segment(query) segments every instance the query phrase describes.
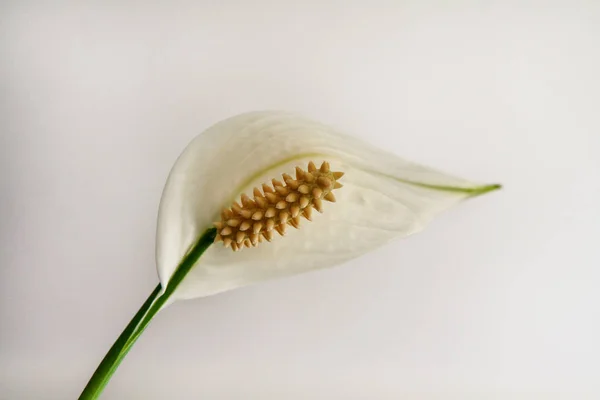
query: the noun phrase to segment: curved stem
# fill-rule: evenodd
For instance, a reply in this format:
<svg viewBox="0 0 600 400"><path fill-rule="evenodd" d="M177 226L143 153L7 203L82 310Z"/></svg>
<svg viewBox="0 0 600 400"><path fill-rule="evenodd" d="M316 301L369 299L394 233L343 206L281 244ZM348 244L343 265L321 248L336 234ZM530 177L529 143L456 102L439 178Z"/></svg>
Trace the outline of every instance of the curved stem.
<svg viewBox="0 0 600 400"><path fill-rule="evenodd" d="M127 343L134 333L137 327L144 317L159 294L161 289L160 283L154 290L112 346L96 370L79 398L81 400L96 399L108 382L108 381L126 354L123 350Z"/></svg>
<svg viewBox="0 0 600 400"><path fill-rule="evenodd" d="M92 400L97 399L116 370L133 345L154 317L160 310L204 252L214 241L217 229L211 228L206 231L188 252L174 272L163 293L161 294L161 284L157 286L124 330L110 349L94 373L80 396L78 400Z"/></svg>

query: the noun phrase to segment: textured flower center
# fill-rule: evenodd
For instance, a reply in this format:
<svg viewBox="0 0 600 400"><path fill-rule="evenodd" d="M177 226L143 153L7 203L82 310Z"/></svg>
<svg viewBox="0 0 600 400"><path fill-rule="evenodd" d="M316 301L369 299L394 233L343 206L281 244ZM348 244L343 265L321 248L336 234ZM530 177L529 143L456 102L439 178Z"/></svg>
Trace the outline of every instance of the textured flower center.
<svg viewBox="0 0 600 400"><path fill-rule="evenodd" d="M337 181L343 176L344 172L332 172L328 162L323 162L319 169L311 160L306 171L296 166L296 179L284 173L282 182L273 178L272 185L262 184L262 191L256 187L253 191L253 200L246 194L241 194L241 206L237 201L229 208L225 208L222 212L220 221L214 224L218 231L214 242L222 241L226 247L231 247L235 252L245 247L255 247L264 240L271 241L275 231L283 237L289 224L297 230L300 226L300 215L310 221L313 208L323 213L323 200L335 202L335 197L332 191L343 186Z"/></svg>

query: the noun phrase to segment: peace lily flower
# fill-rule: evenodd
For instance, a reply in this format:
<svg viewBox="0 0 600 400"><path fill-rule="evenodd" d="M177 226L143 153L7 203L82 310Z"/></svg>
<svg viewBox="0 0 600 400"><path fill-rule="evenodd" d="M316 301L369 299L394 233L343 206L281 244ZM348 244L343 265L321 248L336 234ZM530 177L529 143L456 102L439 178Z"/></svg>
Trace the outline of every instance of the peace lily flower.
<svg viewBox="0 0 600 400"><path fill-rule="evenodd" d="M158 219L156 254L160 283L106 356L80 398L92 399L97 397L124 356L157 312L173 301L206 296L271 279L334 266L359 256L391 241L420 231L439 213L465 199L498 189L500 185L479 185L402 159L324 125L287 112L254 112L236 116L218 123L194 139L179 157L171 171L162 196Z"/></svg>

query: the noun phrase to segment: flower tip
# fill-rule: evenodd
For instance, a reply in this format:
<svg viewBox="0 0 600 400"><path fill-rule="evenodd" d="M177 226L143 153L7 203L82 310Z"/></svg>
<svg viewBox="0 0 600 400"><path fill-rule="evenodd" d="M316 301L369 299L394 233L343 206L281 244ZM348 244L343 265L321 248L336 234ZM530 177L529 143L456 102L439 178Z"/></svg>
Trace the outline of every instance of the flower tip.
<svg viewBox="0 0 600 400"><path fill-rule="evenodd" d="M265 195L268 193L274 193L273 187L272 189L268 184L264 183L262 185L263 193L264 191Z"/></svg>
<svg viewBox="0 0 600 400"><path fill-rule="evenodd" d="M326 177L322 176L317 179L317 183L321 188L326 189L330 188L332 185L332 183L330 179Z"/></svg>
<svg viewBox="0 0 600 400"><path fill-rule="evenodd" d="M302 196L300 199L298 204L300 209L305 209L310 203L310 199L306 196Z"/></svg>
<svg viewBox="0 0 600 400"><path fill-rule="evenodd" d="M323 213L323 209L322 200L318 198L315 198L313 202L313 206L318 212Z"/></svg>
<svg viewBox="0 0 600 400"><path fill-rule="evenodd" d="M241 244L244 240L246 236L246 234L241 230L237 232L236 237L236 242L239 244Z"/></svg>
<svg viewBox="0 0 600 400"><path fill-rule="evenodd" d="M304 209L302 214L308 221L312 221L312 208L308 207L309 208Z"/></svg>

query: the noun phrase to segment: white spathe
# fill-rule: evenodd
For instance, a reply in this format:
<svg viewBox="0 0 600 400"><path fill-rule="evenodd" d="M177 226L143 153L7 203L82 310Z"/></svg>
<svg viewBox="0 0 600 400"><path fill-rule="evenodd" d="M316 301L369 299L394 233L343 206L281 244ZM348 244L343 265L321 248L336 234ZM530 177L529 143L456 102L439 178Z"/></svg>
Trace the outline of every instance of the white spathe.
<svg viewBox="0 0 600 400"><path fill-rule="evenodd" d="M313 213L313 222L303 220L300 229L289 228L286 237L276 236L272 242L235 252L216 242L205 252L174 293L172 300L206 296L265 280L333 266L366 253L393 239L404 237L422 230L434 216L465 198L494 189L495 185L483 186L409 162L322 124L288 112L267 111L242 114L219 122L195 138L187 147L173 166L162 195L159 211L156 250L158 274L164 287L186 253L202 234L220 219L220 213L243 193L252 194L252 188L279 178L283 172L293 175L296 165L304 169L311 160L318 165L326 159L334 170L346 173L340 180L344 187L335 191L336 203L324 203L324 214Z"/></svg>

